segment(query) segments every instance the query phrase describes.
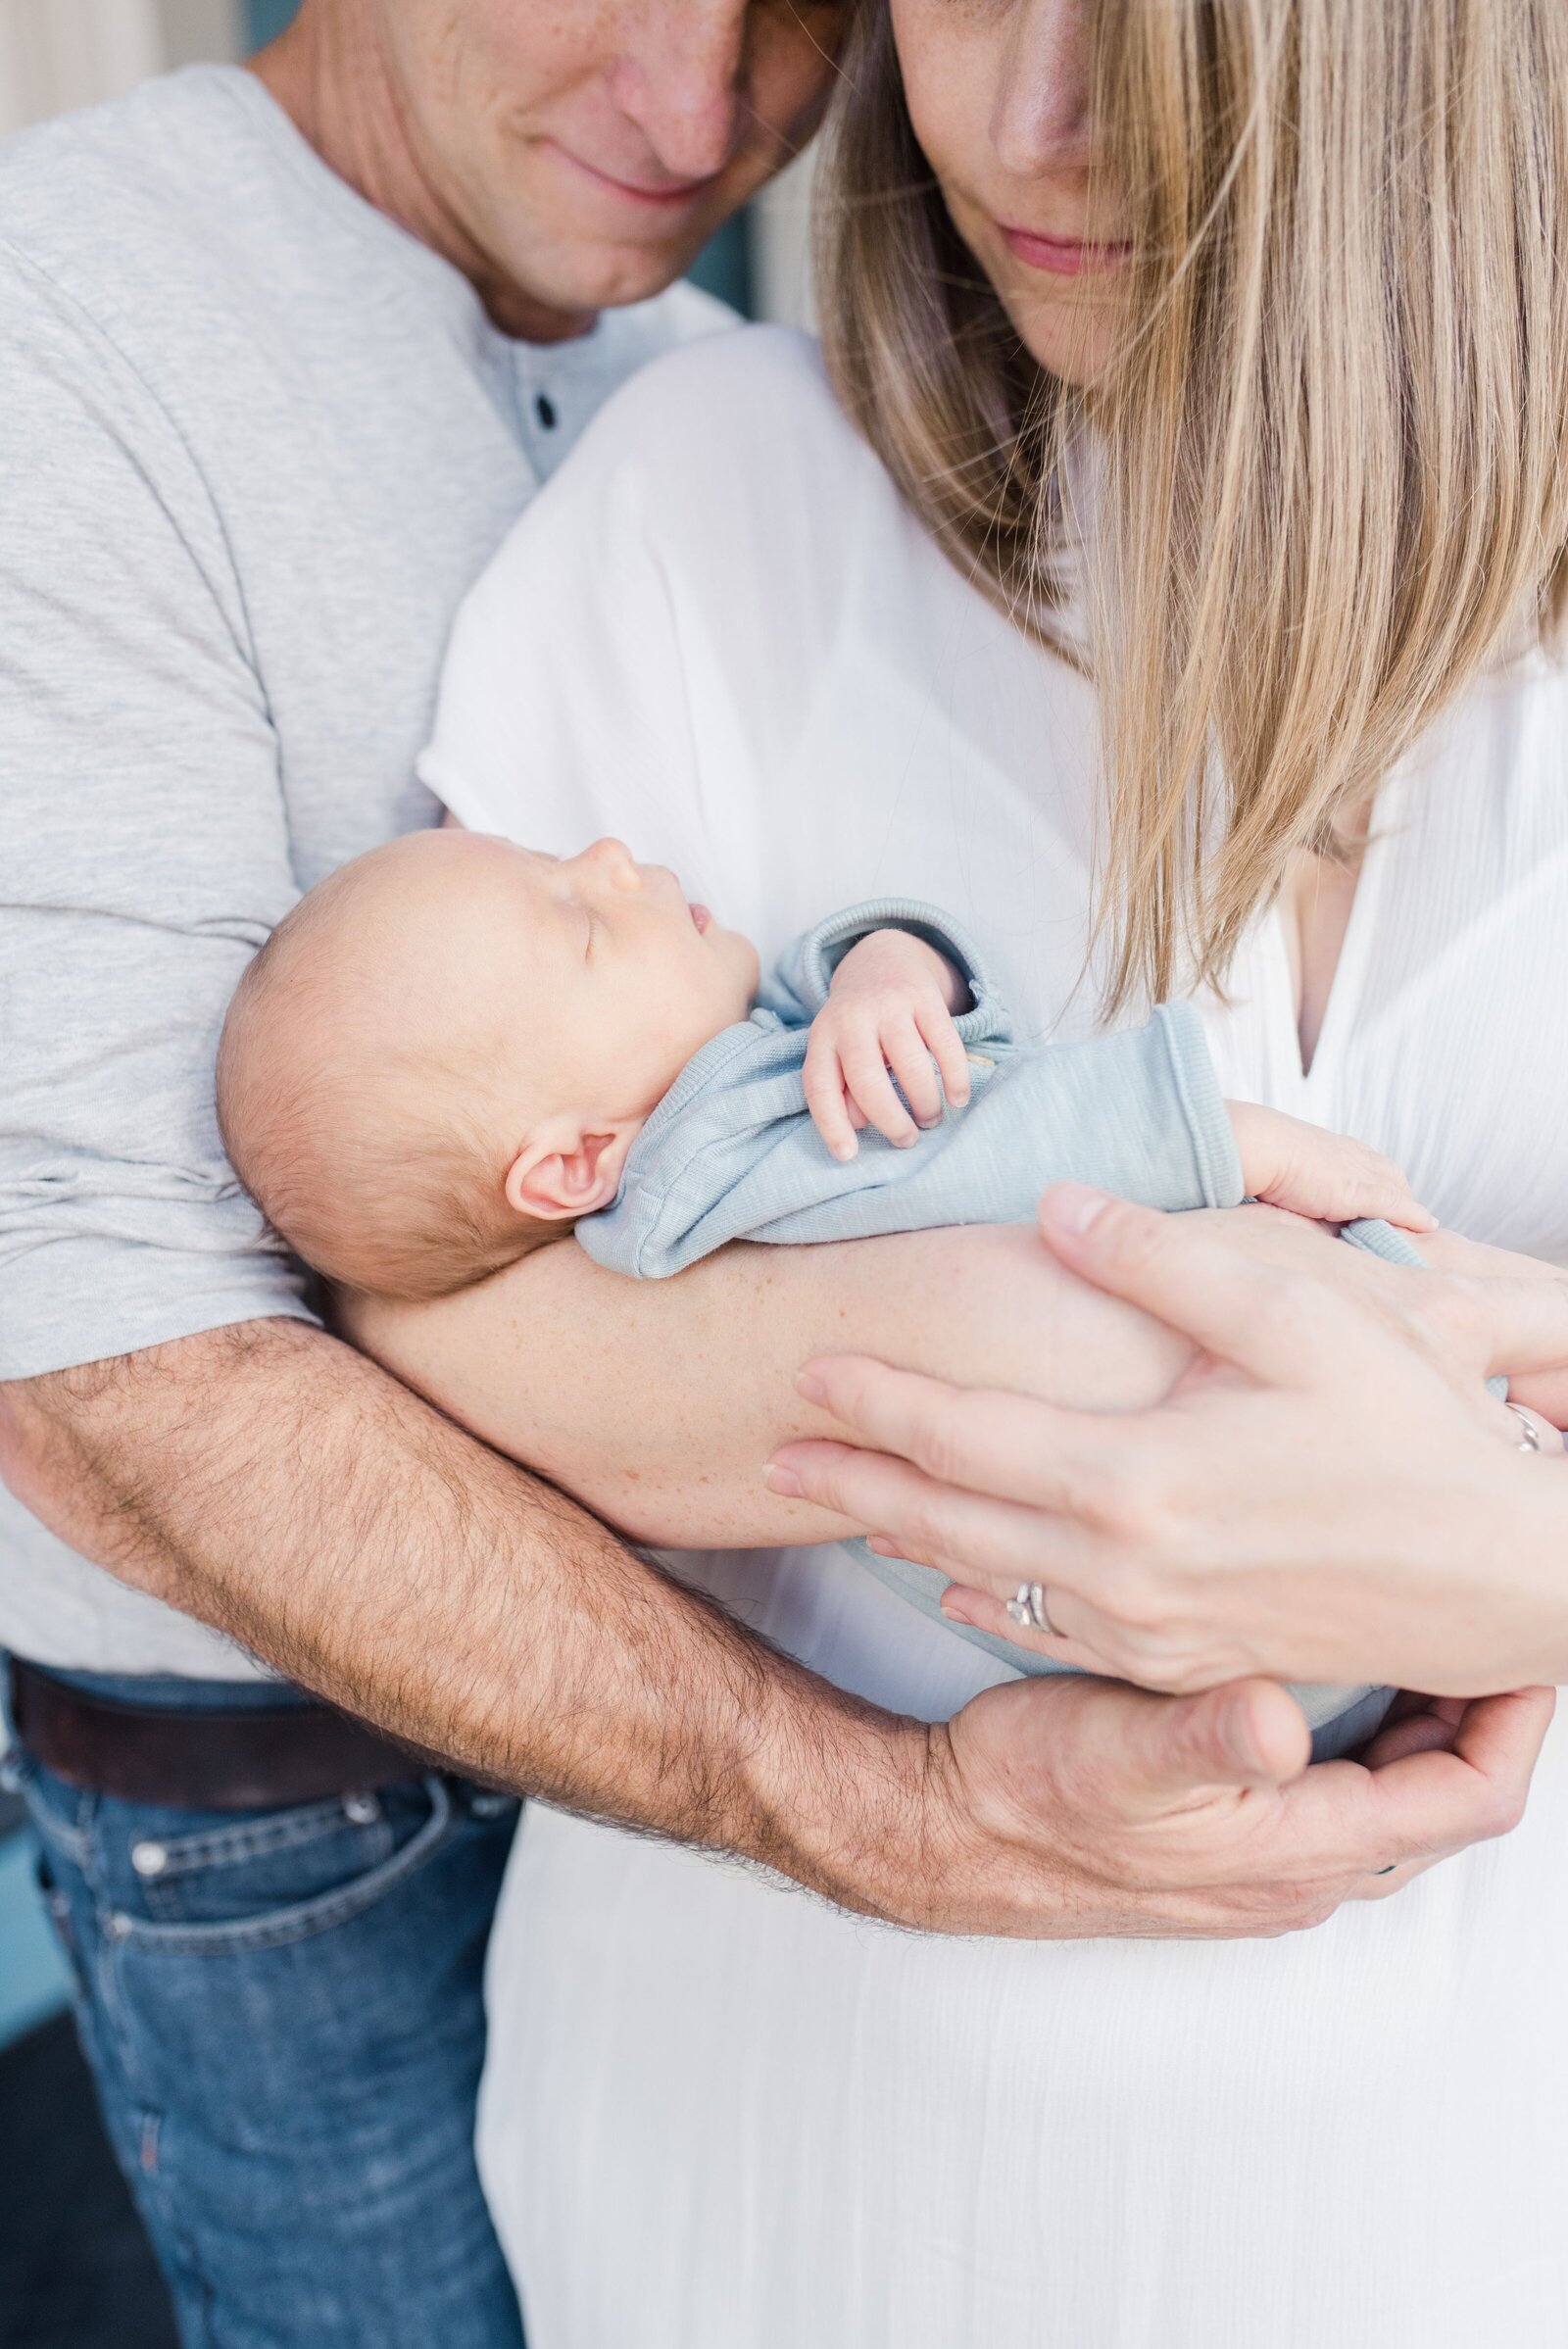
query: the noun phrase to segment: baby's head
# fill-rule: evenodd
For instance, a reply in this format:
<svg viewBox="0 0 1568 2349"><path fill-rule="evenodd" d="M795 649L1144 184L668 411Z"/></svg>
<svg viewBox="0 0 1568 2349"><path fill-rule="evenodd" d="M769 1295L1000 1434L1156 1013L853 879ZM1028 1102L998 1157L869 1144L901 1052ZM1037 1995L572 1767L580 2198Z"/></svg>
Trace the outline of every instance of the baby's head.
<svg viewBox="0 0 1568 2349"><path fill-rule="evenodd" d="M414 834L359 856L308 894L252 961L229 1008L219 1056L219 1114L226 1149L240 1179L278 1231L317 1271L359 1289L407 1297L441 1295L497 1269L613 1199L634 1135L689 1057L721 1028L745 1017L759 978L755 950L688 902L670 871L638 863L612 839L563 861L486 836L451 828Z"/></svg>

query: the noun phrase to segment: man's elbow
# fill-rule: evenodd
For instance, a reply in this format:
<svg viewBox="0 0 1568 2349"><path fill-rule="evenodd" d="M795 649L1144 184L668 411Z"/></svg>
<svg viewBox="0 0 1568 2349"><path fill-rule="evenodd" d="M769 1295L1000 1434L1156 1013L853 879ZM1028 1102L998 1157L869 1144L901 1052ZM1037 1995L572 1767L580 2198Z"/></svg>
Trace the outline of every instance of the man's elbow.
<svg viewBox="0 0 1568 2349"><path fill-rule="evenodd" d="M0 1382L0 1480L21 1503L52 1530L71 1540L62 1520L69 1514L74 1492L79 1508L87 1464L79 1426L83 1407L74 1387L85 1374L55 1372L27 1379Z"/></svg>

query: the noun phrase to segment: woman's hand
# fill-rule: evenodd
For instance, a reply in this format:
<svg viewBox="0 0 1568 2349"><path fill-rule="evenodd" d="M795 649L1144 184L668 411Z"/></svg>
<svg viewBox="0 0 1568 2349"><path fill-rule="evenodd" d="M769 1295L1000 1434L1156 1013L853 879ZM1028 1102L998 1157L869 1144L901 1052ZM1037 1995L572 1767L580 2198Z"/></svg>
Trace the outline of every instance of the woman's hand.
<svg viewBox="0 0 1568 2349"><path fill-rule="evenodd" d="M1568 1356L1568 1282L1547 1273L1493 1276L1475 1255L1463 1273L1421 1273L1362 1260L1264 1262L1194 1217L1168 1218L1064 1184L1042 1199L1041 1230L1061 1264L1196 1340L1202 1352L1163 1404L1134 1413L1083 1413L1007 1394L959 1389L853 1356L816 1358L803 1376L803 1390L875 1451L828 1442L785 1446L772 1471L783 1487L877 1529L883 1545L973 1587L949 1595L954 1614L1017 1639L1002 1601L1025 1582L1047 1586L1049 1615L1064 1639L1032 1641L1067 1661L1112 1670L1149 1687L1190 1690L1256 1672L1303 1682L1383 1681L1464 1696L1568 1678L1568 1459L1519 1451L1520 1425L1481 1388L1494 1371L1535 1382L1538 1400Z"/></svg>

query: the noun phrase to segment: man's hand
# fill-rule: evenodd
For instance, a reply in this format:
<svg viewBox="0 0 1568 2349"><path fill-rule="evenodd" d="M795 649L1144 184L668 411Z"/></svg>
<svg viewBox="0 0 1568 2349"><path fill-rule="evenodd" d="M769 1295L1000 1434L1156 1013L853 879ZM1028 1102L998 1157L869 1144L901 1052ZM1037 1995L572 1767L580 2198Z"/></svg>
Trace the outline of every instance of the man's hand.
<svg viewBox="0 0 1568 2349"><path fill-rule="evenodd" d="M941 1120L944 1097L955 1108L967 1102L970 1090L967 1057L952 1016L967 994L960 976L946 956L910 932L879 929L858 941L843 957L833 975L828 1001L812 1022L804 1068L805 1095L817 1130L835 1157L846 1162L858 1154L857 1128L870 1125L898 1147L912 1145L919 1130ZM893 1078L903 1090L904 1102L894 1089Z"/></svg>
<svg viewBox="0 0 1568 2349"><path fill-rule="evenodd" d="M1161 1697L1107 1683L1062 1678L1005 1685L983 1693L934 1737L935 1768L952 1804L956 1860L946 1882L969 1886L969 1932L1053 1937L1257 1937L1319 1924L1346 1900L1382 1898L1446 1854L1510 1829L1519 1818L1554 1699L1543 1688L1456 1707L1451 1725L1412 1718L1384 1733L1364 1765L1343 1761L1304 1768L1308 1739L1300 1710L1279 1686L1252 1680L1188 1698ZM949 1928L966 1930L950 1891ZM1019 1925L1032 1900L1040 1923Z"/></svg>

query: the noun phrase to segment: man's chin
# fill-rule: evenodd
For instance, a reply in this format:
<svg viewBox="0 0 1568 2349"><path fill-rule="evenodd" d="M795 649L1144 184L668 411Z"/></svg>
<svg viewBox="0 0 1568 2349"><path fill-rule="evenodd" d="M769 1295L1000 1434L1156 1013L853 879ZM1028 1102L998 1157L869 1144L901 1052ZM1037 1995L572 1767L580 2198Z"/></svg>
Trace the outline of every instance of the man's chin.
<svg viewBox="0 0 1568 2349"><path fill-rule="evenodd" d="M653 239L564 241L558 226L552 253L524 247L506 259L509 268L514 260L514 281L524 300L561 318L591 320L602 311L629 306L657 297L685 274L707 241L707 232Z"/></svg>

